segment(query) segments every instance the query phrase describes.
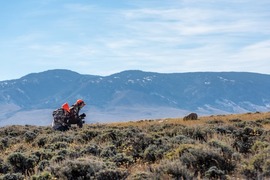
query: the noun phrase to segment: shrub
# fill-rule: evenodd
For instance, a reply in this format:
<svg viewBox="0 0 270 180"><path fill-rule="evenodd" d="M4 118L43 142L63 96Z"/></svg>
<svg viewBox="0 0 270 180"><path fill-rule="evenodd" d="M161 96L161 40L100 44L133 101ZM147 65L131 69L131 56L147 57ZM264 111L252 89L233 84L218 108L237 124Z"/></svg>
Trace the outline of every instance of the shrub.
<svg viewBox="0 0 270 180"><path fill-rule="evenodd" d="M6 136L15 137L19 136L21 134L25 133L25 132L21 126L17 126L13 125L11 126L7 126L9 127L5 128L4 132L5 130L5 134Z"/></svg>
<svg viewBox="0 0 270 180"><path fill-rule="evenodd" d="M119 136L119 134L118 136L119 132L115 130L109 130L106 132L102 132L104 133L99 134L98 139L99 141L104 142L113 142L117 140Z"/></svg>
<svg viewBox="0 0 270 180"><path fill-rule="evenodd" d="M0 173L3 174L7 174L5 173L9 172L10 168L7 164L6 165L2 159L0 159Z"/></svg>
<svg viewBox="0 0 270 180"><path fill-rule="evenodd" d="M219 169L215 166L213 166L209 168L205 173L205 177L209 178L210 179L226 179L224 171L223 171Z"/></svg>
<svg viewBox="0 0 270 180"><path fill-rule="evenodd" d="M37 134L33 132L29 131L27 131L24 135L25 142L28 143L32 142L37 136Z"/></svg>
<svg viewBox="0 0 270 180"><path fill-rule="evenodd" d="M215 166L219 169L225 171L226 173L234 170L235 166L232 162L227 160L227 159L212 151L208 150L196 149L191 148L187 150L183 152L183 153L180 157L181 162L189 168L193 168L195 172L200 172L203 176L207 170L209 170L210 167Z"/></svg>
<svg viewBox="0 0 270 180"><path fill-rule="evenodd" d="M249 128L243 128L245 129L240 129L236 131L234 131L233 135L235 138L235 139L232 145L235 149L241 153L249 153L254 142L254 138L252 136L253 129Z"/></svg>
<svg viewBox="0 0 270 180"><path fill-rule="evenodd" d="M265 125L267 124L270 124L270 119L268 118L266 119L265 119L258 120L254 121Z"/></svg>
<svg viewBox="0 0 270 180"><path fill-rule="evenodd" d="M152 174L154 173L148 172L138 171L140 172L136 172L128 177L133 180L138 180L151 179L155 179L155 176Z"/></svg>
<svg viewBox="0 0 270 180"><path fill-rule="evenodd" d="M262 172L264 164L267 159L268 158L269 158L267 154L263 153L261 153L256 155L251 159L250 164L256 171L258 171Z"/></svg>
<svg viewBox="0 0 270 180"><path fill-rule="evenodd" d="M62 155L57 155L55 156L50 160L57 163L61 162L65 160L65 157Z"/></svg>
<svg viewBox="0 0 270 180"><path fill-rule="evenodd" d="M150 145L149 147L145 149L144 154L143 156L145 160L151 162L155 162L157 160L162 158L163 157L163 153L164 153L162 148L155 145Z"/></svg>
<svg viewBox="0 0 270 180"><path fill-rule="evenodd" d="M184 129L183 134L196 140L207 142L207 136L210 132L201 128L202 127L194 127L190 128L188 127Z"/></svg>
<svg viewBox="0 0 270 180"><path fill-rule="evenodd" d="M53 154L50 150L42 149L41 150L33 152L32 154L36 156L38 159L38 161L46 160L50 160L53 156Z"/></svg>
<svg viewBox="0 0 270 180"><path fill-rule="evenodd" d="M122 145L130 148L129 153L134 159L138 158L142 158L145 150L147 148L152 144L154 144L155 140L154 138L144 133L138 133L140 134L135 134L133 137L126 139L124 144Z"/></svg>
<svg viewBox="0 0 270 180"><path fill-rule="evenodd" d="M237 123L242 122L242 120L237 118L235 119L230 119L229 122Z"/></svg>
<svg viewBox="0 0 270 180"><path fill-rule="evenodd" d="M39 148L40 147L44 147L47 142L48 141L46 137L39 137L41 138L37 138L36 141L35 141Z"/></svg>
<svg viewBox="0 0 270 180"><path fill-rule="evenodd" d="M155 129L155 132L159 133L159 134L164 136L173 137L179 135L183 134L182 133L182 131L185 127L185 126L178 124L165 124L158 126L161 128ZM155 126L157 126L156 124Z"/></svg>
<svg viewBox="0 0 270 180"><path fill-rule="evenodd" d="M234 153L232 148L222 142L214 140L211 141L207 143L209 144L209 145L220 150L221 151L221 155L222 155L229 160L233 159L232 158L232 154Z"/></svg>
<svg viewBox="0 0 270 180"><path fill-rule="evenodd" d="M49 172L45 171L46 172L43 172L39 175L35 175L31 177L32 179L33 180L52 180L53 179L51 174Z"/></svg>
<svg viewBox="0 0 270 180"><path fill-rule="evenodd" d="M52 138L51 143L62 142L68 143L72 143L74 141L73 137L74 138L73 136L69 137L70 136L65 136L62 134L60 134L56 136L53 136L53 140Z"/></svg>
<svg viewBox="0 0 270 180"><path fill-rule="evenodd" d="M14 172L20 172L24 174L27 170L28 171L32 172L34 167L36 163L36 161L35 157L37 158L36 156L32 157L25 157L23 154L19 153L12 153L14 154L9 155L7 159L10 164L12 167Z"/></svg>
<svg viewBox="0 0 270 180"><path fill-rule="evenodd" d="M24 180L24 176L20 173L9 173L11 174L7 174L1 177L0 176L1 180Z"/></svg>
<svg viewBox="0 0 270 180"><path fill-rule="evenodd" d="M265 164L264 162L263 171L263 176L269 178L270 176L270 160L268 160L270 159L266 160Z"/></svg>
<svg viewBox="0 0 270 180"><path fill-rule="evenodd" d="M41 171L42 171L51 164L49 162L48 160L43 160L39 162L38 165L38 170Z"/></svg>
<svg viewBox="0 0 270 180"><path fill-rule="evenodd" d="M227 134L231 134L232 132L236 130L236 128L232 126L219 126L215 128L215 131L219 134L223 135Z"/></svg>
<svg viewBox="0 0 270 180"><path fill-rule="evenodd" d="M55 142L57 143L53 144L52 148L53 147L52 149L55 150L62 149L66 149L69 145L65 142Z"/></svg>
<svg viewBox="0 0 270 180"><path fill-rule="evenodd" d="M162 162L163 165L161 167L162 171L163 171L167 174L168 174L175 179L191 179L195 178L193 176L186 167L182 165L182 164L179 160L175 160L171 162L169 161Z"/></svg>
<svg viewBox="0 0 270 180"><path fill-rule="evenodd" d="M255 154L259 152L264 150L264 149L268 148L270 144L267 142L257 141L252 145L251 149L253 152Z"/></svg>
<svg viewBox="0 0 270 180"><path fill-rule="evenodd" d="M205 123L210 124L223 124L225 122L221 120L215 120L217 119L213 120L210 120Z"/></svg>
<svg viewBox="0 0 270 180"><path fill-rule="evenodd" d="M115 156L117 152L116 153L116 148L112 145L106 147L101 151L100 156L102 157L106 157L106 158L110 157Z"/></svg>
<svg viewBox="0 0 270 180"><path fill-rule="evenodd" d="M255 169L249 166L246 166L248 167L244 167L241 171L241 175L242 173L246 178L247 179L255 180L259 177L258 176L257 172L254 170Z"/></svg>
<svg viewBox="0 0 270 180"><path fill-rule="evenodd" d="M105 167L102 162L97 161L88 159L78 159L80 160L75 160L73 161L69 160L65 161L61 164L57 164L54 166L50 166L51 174L54 176L58 179L65 179L69 180L80 179L93 179L96 173L105 168Z"/></svg>
<svg viewBox="0 0 270 180"><path fill-rule="evenodd" d="M9 147L9 138L5 137L6 138L1 138L0 141L0 150L4 150L5 148Z"/></svg>
<svg viewBox="0 0 270 180"><path fill-rule="evenodd" d="M115 155L112 159L112 161L116 163L117 166L121 166L125 165L123 166L128 166L132 164L133 162L133 161L132 157L128 156L126 156L126 155L122 153L119 153Z"/></svg>
<svg viewBox="0 0 270 180"><path fill-rule="evenodd" d="M195 144L195 141L194 140L190 138L185 136L186 135L178 135L170 139L171 142L175 144Z"/></svg>
<svg viewBox="0 0 270 180"><path fill-rule="evenodd" d="M95 144L91 144L93 145L90 145L81 150L81 154L90 154L96 156L98 156L101 152L100 148L96 145Z"/></svg>
<svg viewBox="0 0 270 180"><path fill-rule="evenodd" d="M262 126L259 122L251 121L242 121L234 124L235 126L240 128L251 127L262 127Z"/></svg>
<svg viewBox="0 0 270 180"><path fill-rule="evenodd" d="M89 141L96 137L99 133L97 131L93 131L85 130L79 134L81 139L82 139L87 142L88 141Z"/></svg>
<svg viewBox="0 0 270 180"><path fill-rule="evenodd" d="M127 175L128 177L128 172L126 171L117 170L113 169L104 169L100 171L95 174L95 179L100 180L114 180L118 179L116 180L126 179Z"/></svg>

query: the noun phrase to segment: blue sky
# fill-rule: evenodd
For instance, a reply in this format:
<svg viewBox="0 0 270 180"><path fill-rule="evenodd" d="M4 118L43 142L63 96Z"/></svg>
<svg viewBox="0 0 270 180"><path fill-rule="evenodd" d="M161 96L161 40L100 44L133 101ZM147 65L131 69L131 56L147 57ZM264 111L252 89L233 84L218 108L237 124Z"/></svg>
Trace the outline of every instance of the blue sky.
<svg viewBox="0 0 270 180"><path fill-rule="evenodd" d="M1 61L0 72L0 80L16 79L33 72L40 72L52 69L69 69L82 74L101 75L108 75L122 71L132 69L164 73L208 71L244 71L270 74L270 0L264 0L257 1L251 0L124 0L100 0L96 1L76 0L13 0L0 2L1 27L0 40L0 57Z"/></svg>

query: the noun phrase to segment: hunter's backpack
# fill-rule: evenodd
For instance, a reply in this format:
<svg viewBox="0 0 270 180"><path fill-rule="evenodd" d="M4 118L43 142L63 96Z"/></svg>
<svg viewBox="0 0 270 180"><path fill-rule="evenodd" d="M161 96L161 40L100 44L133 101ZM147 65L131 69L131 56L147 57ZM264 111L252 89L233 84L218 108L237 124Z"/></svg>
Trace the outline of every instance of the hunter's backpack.
<svg viewBox="0 0 270 180"><path fill-rule="evenodd" d="M52 114L53 118L56 119L57 119L63 116L64 114L64 110L60 108L55 110L54 110Z"/></svg>

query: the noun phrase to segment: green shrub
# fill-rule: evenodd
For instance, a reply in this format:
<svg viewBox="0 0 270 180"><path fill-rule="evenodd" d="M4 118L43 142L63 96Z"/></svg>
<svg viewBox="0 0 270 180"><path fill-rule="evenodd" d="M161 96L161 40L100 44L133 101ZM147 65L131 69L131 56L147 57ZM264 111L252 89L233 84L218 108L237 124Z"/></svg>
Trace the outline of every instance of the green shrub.
<svg viewBox="0 0 270 180"><path fill-rule="evenodd" d="M174 144L195 144L195 141L192 139L184 135L178 135L173 137L169 140Z"/></svg>
<svg viewBox="0 0 270 180"><path fill-rule="evenodd" d="M223 124L224 122L225 121L214 119L216 120L210 120L205 123L209 124Z"/></svg>
<svg viewBox="0 0 270 180"><path fill-rule="evenodd" d="M226 179L225 172L219 169L215 166L213 166L209 168L205 173L205 177L209 178L210 179Z"/></svg>
<svg viewBox="0 0 270 180"><path fill-rule="evenodd" d="M12 166L14 172L20 172L24 174L24 173L28 172L32 172L37 160L37 157L35 156L31 157L27 157L24 155L20 153L12 153L14 154L10 154L7 159L9 164Z"/></svg>
<svg viewBox="0 0 270 180"><path fill-rule="evenodd" d="M95 178L93 179L102 180L119 180L123 179L123 180L127 178L128 174L128 172L126 171L121 170L109 169L104 169L99 171L95 174Z"/></svg>
<svg viewBox="0 0 270 180"><path fill-rule="evenodd" d="M39 162L38 165L38 170L41 171L42 171L51 164L49 162L48 160L43 160Z"/></svg>
<svg viewBox="0 0 270 180"><path fill-rule="evenodd" d="M5 174L10 171L10 167L6 164L5 163L1 158L0 160L0 174Z"/></svg>
<svg viewBox="0 0 270 180"><path fill-rule="evenodd" d="M188 137L192 137L190 138L201 141L207 142L207 136L211 134L210 130L204 129L201 127L194 127L190 128L188 127L183 130L183 134Z"/></svg>
<svg viewBox="0 0 270 180"><path fill-rule="evenodd" d="M78 136L86 142L91 140L97 136L98 136L99 132L95 131L86 130L82 131L79 135L81 136Z"/></svg>
<svg viewBox="0 0 270 180"><path fill-rule="evenodd" d="M68 148L69 144L65 142L57 142L53 144L52 147L53 150L65 149Z"/></svg>
<svg viewBox="0 0 270 180"><path fill-rule="evenodd" d="M270 119L268 118L266 119L265 119L258 120L254 121L265 125L267 124L270 124Z"/></svg>
<svg viewBox="0 0 270 180"><path fill-rule="evenodd" d="M270 176L270 160L268 159L267 159L263 166L263 178L264 176L266 180L268 178L269 180Z"/></svg>
<svg viewBox="0 0 270 180"><path fill-rule="evenodd" d="M258 154L252 157L252 159L250 161L250 165L257 171L258 171L262 172L265 161L269 158L268 153L262 153Z"/></svg>
<svg viewBox="0 0 270 180"><path fill-rule="evenodd" d="M234 148L239 152L242 153L250 153L251 151L251 147L253 146L254 142L253 134L254 130L251 128L247 127L243 129L238 129L238 130L233 132L233 137L235 138L233 143L232 146Z"/></svg>
<svg viewBox="0 0 270 180"><path fill-rule="evenodd" d="M269 143L264 141L265 142L259 141L254 141L256 142L252 145L251 149L254 154L258 154L257 153L264 150L269 147L270 144Z"/></svg>
<svg viewBox="0 0 270 180"><path fill-rule="evenodd" d="M149 147L145 149L143 156L143 157L145 161L154 162L157 160L162 158L164 153L163 149L162 148L155 145L150 145Z"/></svg>
<svg viewBox="0 0 270 180"><path fill-rule="evenodd" d="M135 180L140 180L151 179L155 179L155 177L153 173L144 171L140 171L136 172L128 177L130 178L128 179Z"/></svg>
<svg viewBox="0 0 270 180"><path fill-rule="evenodd" d="M115 156L117 152L115 146L111 145L106 147L101 151L100 156L102 157L106 157L107 158Z"/></svg>
<svg viewBox="0 0 270 180"><path fill-rule="evenodd" d="M146 148L147 148L151 145L155 143L155 139L152 137L144 133L138 133L140 134L135 134L134 136L124 140L124 144L122 145L125 149L125 147L129 147L129 152L128 154L133 157L133 159L139 158L143 158L144 155L143 154Z"/></svg>
<svg viewBox="0 0 270 180"><path fill-rule="evenodd" d="M188 169L184 166L182 164L179 160L175 160L173 161L169 161L161 162L162 166L161 167L162 171L171 176L172 178L177 179L192 179L194 178L192 174L193 173L190 173Z"/></svg>
<svg viewBox="0 0 270 180"><path fill-rule="evenodd" d="M185 151L184 151L180 157L181 162L189 168L191 168L196 172L200 172L203 176L207 170L209 170L210 167L215 166L219 169L225 171L225 173L227 173L233 171L235 168L235 164L232 163L232 162L216 153L210 150L196 149L191 148Z"/></svg>
<svg viewBox="0 0 270 180"><path fill-rule="evenodd" d="M242 122L242 120L237 118L235 119L230 119L229 122L237 123Z"/></svg>
<svg viewBox="0 0 270 180"><path fill-rule="evenodd" d="M217 133L222 135L229 134L233 133L236 129L235 127L231 126L219 126L214 128L216 132Z"/></svg>
<svg viewBox="0 0 270 180"><path fill-rule="evenodd" d="M63 163L61 164L57 164L53 166L50 167L51 173L54 176L58 179L65 179L69 180L80 179L95 179L92 177L94 177L96 173L105 168L105 167L102 162L97 161L90 159L82 159L80 160L76 160L70 161L72 160L63 161Z"/></svg>
<svg viewBox="0 0 270 180"><path fill-rule="evenodd" d="M1 138L0 141L0 150L3 150L9 147L9 138L5 137L3 138Z"/></svg>
<svg viewBox="0 0 270 180"><path fill-rule="evenodd" d="M50 143L62 142L69 143L73 143L74 139L74 136L66 136L62 134L57 134L59 135L54 135L52 138L51 142Z"/></svg>
<svg viewBox="0 0 270 180"><path fill-rule="evenodd" d="M20 173L9 173L11 174L6 174L0 177L1 180L24 180L24 176Z"/></svg>
<svg viewBox="0 0 270 180"><path fill-rule="evenodd" d="M221 151L221 155L230 160L232 159L232 154L234 153L232 148L231 147L227 145L222 142L215 140L213 140L207 143L212 147L219 149Z"/></svg>
<svg viewBox="0 0 270 180"><path fill-rule="evenodd" d="M59 163L65 160L65 157L62 155L55 155L57 156L52 156L54 157L50 160L57 163Z"/></svg>
<svg viewBox="0 0 270 180"><path fill-rule="evenodd" d="M255 155L250 159L247 160L249 161L244 162L245 164L246 165L242 166L241 173L242 174L248 179L269 179L270 173L270 157L268 153L268 151L264 152L266 153L260 153Z"/></svg>
<svg viewBox="0 0 270 180"><path fill-rule="evenodd" d="M41 149L38 151L36 151L31 154L35 155L38 159L38 161L47 160L49 160L55 155L52 153L53 152L47 149Z"/></svg>
<svg viewBox="0 0 270 180"><path fill-rule="evenodd" d="M249 167L245 167L241 170L241 174L243 174L246 178L247 179L255 180L258 179L258 175L256 171L255 172L254 168Z"/></svg>
<svg viewBox="0 0 270 180"><path fill-rule="evenodd" d="M93 144L85 147L81 150L81 154L90 154L96 156L98 156L101 152L101 150L97 145Z"/></svg>
<svg viewBox="0 0 270 180"><path fill-rule="evenodd" d="M35 143L39 146L37 147L41 147L40 148L45 146L47 142L48 142L47 137L39 137L41 138L37 138L35 141Z"/></svg>
<svg viewBox="0 0 270 180"><path fill-rule="evenodd" d="M129 156L126 156L126 155L122 153L119 153L115 155L112 159L112 160L117 166L121 166L125 165L123 166L128 166L132 164L133 162L133 158Z"/></svg>
<svg viewBox="0 0 270 180"><path fill-rule="evenodd" d="M49 172L45 171L46 172L43 172L39 175L34 175L30 178L32 178L32 180L52 180L53 179L51 174Z"/></svg>
<svg viewBox="0 0 270 180"><path fill-rule="evenodd" d="M37 136L37 134L33 132L29 131L27 131L24 135L25 142L28 143L32 142Z"/></svg>

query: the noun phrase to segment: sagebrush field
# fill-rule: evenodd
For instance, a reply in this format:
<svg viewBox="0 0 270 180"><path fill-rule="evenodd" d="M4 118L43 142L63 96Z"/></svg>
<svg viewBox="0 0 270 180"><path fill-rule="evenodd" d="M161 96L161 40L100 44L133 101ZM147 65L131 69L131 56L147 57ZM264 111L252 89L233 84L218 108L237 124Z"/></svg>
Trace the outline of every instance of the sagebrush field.
<svg viewBox="0 0 270 180"><path fill-rule="evenodd" d="M130 180L149 179L231 179L270 179L270 112L263 113L257 112L253 113L201 117L197 120L191 120L185 121L181 118L150 120L142 120L131 122L103 124L85 124L81 130L75 126L70 130L66 132L53 131L50 126L8 126L0 128L0 178L5 180L18 179L47 180L52 179L70 180L103 179L126 179Z"/></svg>

